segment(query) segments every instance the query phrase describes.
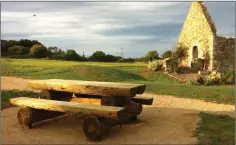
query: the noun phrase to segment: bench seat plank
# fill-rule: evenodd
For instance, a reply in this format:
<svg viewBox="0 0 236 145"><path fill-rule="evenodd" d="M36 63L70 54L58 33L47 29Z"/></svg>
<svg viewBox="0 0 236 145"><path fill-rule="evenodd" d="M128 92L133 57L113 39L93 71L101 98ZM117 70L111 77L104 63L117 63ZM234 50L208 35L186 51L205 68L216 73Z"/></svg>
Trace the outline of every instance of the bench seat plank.
<svg viewBox="0 0 236 145"><path fill-rule="evenodd" d="M104 82L89 81L71 80L51 79L47 80L40 80L28 81L28 86L34 89L39 90L44 90L42 89L49 90L71 92L81 94L101 95L102 96L116 96L129 97L133 97L137 94L141 94L144 93L146 86L145 84L132 84L124 83Z"/></svg>
<svg viewBox="0 0 236 145"><path fill-rule="evenodd" d="M124 108L122 107L104 106L91 104L84 104L73 102L58 101L52 100L41 99L22 97L17 97L19 98L14 98L10 99L10 103L13 105L25 107L29 107L37 109L45 110L62 112L69 113L81 113L85 115L96 115L102 117L112 118L116 118L117 119L121 117L119 113L123 113L124 112Z"/></svg>

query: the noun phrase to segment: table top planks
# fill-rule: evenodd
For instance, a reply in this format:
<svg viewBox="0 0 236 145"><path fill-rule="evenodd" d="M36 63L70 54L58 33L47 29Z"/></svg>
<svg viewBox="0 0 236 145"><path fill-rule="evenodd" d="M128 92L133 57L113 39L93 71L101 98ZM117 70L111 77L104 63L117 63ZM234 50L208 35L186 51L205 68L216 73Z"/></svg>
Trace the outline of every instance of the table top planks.
<svg viewBox="0 0 236 145"><path fill-rule="evenodd" d="M88 81L72 80L52 79L48 79L50 80L40 80L28 81L28 86L34 89L38 90L42 90L44 89L49 90L60 91L71 92L81 94L99 95L104 96L112 96L121 97L119 96L126 97L133 97L137 94L141 94L144 93L146 86L145 84L134 84L124 83L104 82Z"/></svg>

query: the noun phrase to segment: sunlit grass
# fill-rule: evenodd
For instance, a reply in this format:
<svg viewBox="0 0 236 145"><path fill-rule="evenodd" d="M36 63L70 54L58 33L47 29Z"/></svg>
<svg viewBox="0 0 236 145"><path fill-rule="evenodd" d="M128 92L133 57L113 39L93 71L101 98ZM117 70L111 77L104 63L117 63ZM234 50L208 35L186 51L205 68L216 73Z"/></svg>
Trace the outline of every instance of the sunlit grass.
<svg viewBox="0 0 236 145"><path fill-rule="evenodd" d="M234 104L234 86L194 86L185 84L181 84L175 80L170 80L165 74L158 72L149 72L145 66L147 66L143 63L114 63L92 62L85 62L63 61L52 60L32 59L7 59L3 58L5 59L1 59L1 72L2 76L16 76L24 78L43 79L60 79L79 80L96 81L117 82L121 82L142 83L147 85L146 92L156 94L170 95L187 98L198 99L219 103Z"/></svg>

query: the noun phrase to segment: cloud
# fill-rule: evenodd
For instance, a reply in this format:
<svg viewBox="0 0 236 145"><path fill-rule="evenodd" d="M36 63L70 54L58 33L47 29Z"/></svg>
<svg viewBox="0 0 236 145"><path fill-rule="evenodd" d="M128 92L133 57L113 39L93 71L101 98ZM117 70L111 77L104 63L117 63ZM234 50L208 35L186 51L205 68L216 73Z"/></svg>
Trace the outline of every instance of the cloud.
<svg viewBox="0 0 236 145"><path fill-rule="evenodd" d="M79 54L83 50L88 56L97 49L102 49L104 52L114 54L120 55L120 47L124 48L126 58L127 57L135 57L145 55L148 50L156 50L160 53L172 48L172 44L176 43L183 24L188 12L191 2L1 2L1 23L2 33L1 35L3 39L22 39L26 38L39 40L47 46L57 46L64 49L69 48L74 48ZM228 33L234 33L235 29L235 7L234 2L206 2L206 4L212 17L215 22L219 34Z"/></svg>

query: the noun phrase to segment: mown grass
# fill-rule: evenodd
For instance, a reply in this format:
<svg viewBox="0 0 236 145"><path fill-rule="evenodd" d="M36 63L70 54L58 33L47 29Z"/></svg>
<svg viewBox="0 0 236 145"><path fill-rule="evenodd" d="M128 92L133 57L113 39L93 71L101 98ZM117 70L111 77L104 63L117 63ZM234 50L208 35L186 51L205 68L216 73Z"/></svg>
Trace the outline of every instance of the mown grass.
<svg viewBox="0 0 236 145"><path fill-rule="evenodd" d="M191 98L220 103L230 104L234 104L234 91L233 86L193 86L185 84L181 84L175 80L171 80L164 74L156 72L157 73L148 72L145 67L147 65L143 63L110 63L88 62L59 61L51 60L29 59L7 59L3 58L5 59L1 59L2 69L2 76L16 76L24 78L45 79L59 79L80 80L97 81L120 82L143 83L147 85L146 92L150 93L168 95L173 95L179 97Z"/></svg>
<svg viewBox="0 0 236 145"><path fill-rule="evenodd" d="M1 106L3 107L9 103L9 99L11 98L22 97L37 97L38 95L39 94L30 91L26 91L12 90L1 90Z"/></svg>
<svg viewBox="0 0 236 145"><path fill-rule="evenodd" d="M200 116L200 121L197 128L196 133L198 140L198 144L201 145L234 145L235 143L235 118L232 118L228 116L222 115L216 115L204 113L201 113Z"/></svg>

